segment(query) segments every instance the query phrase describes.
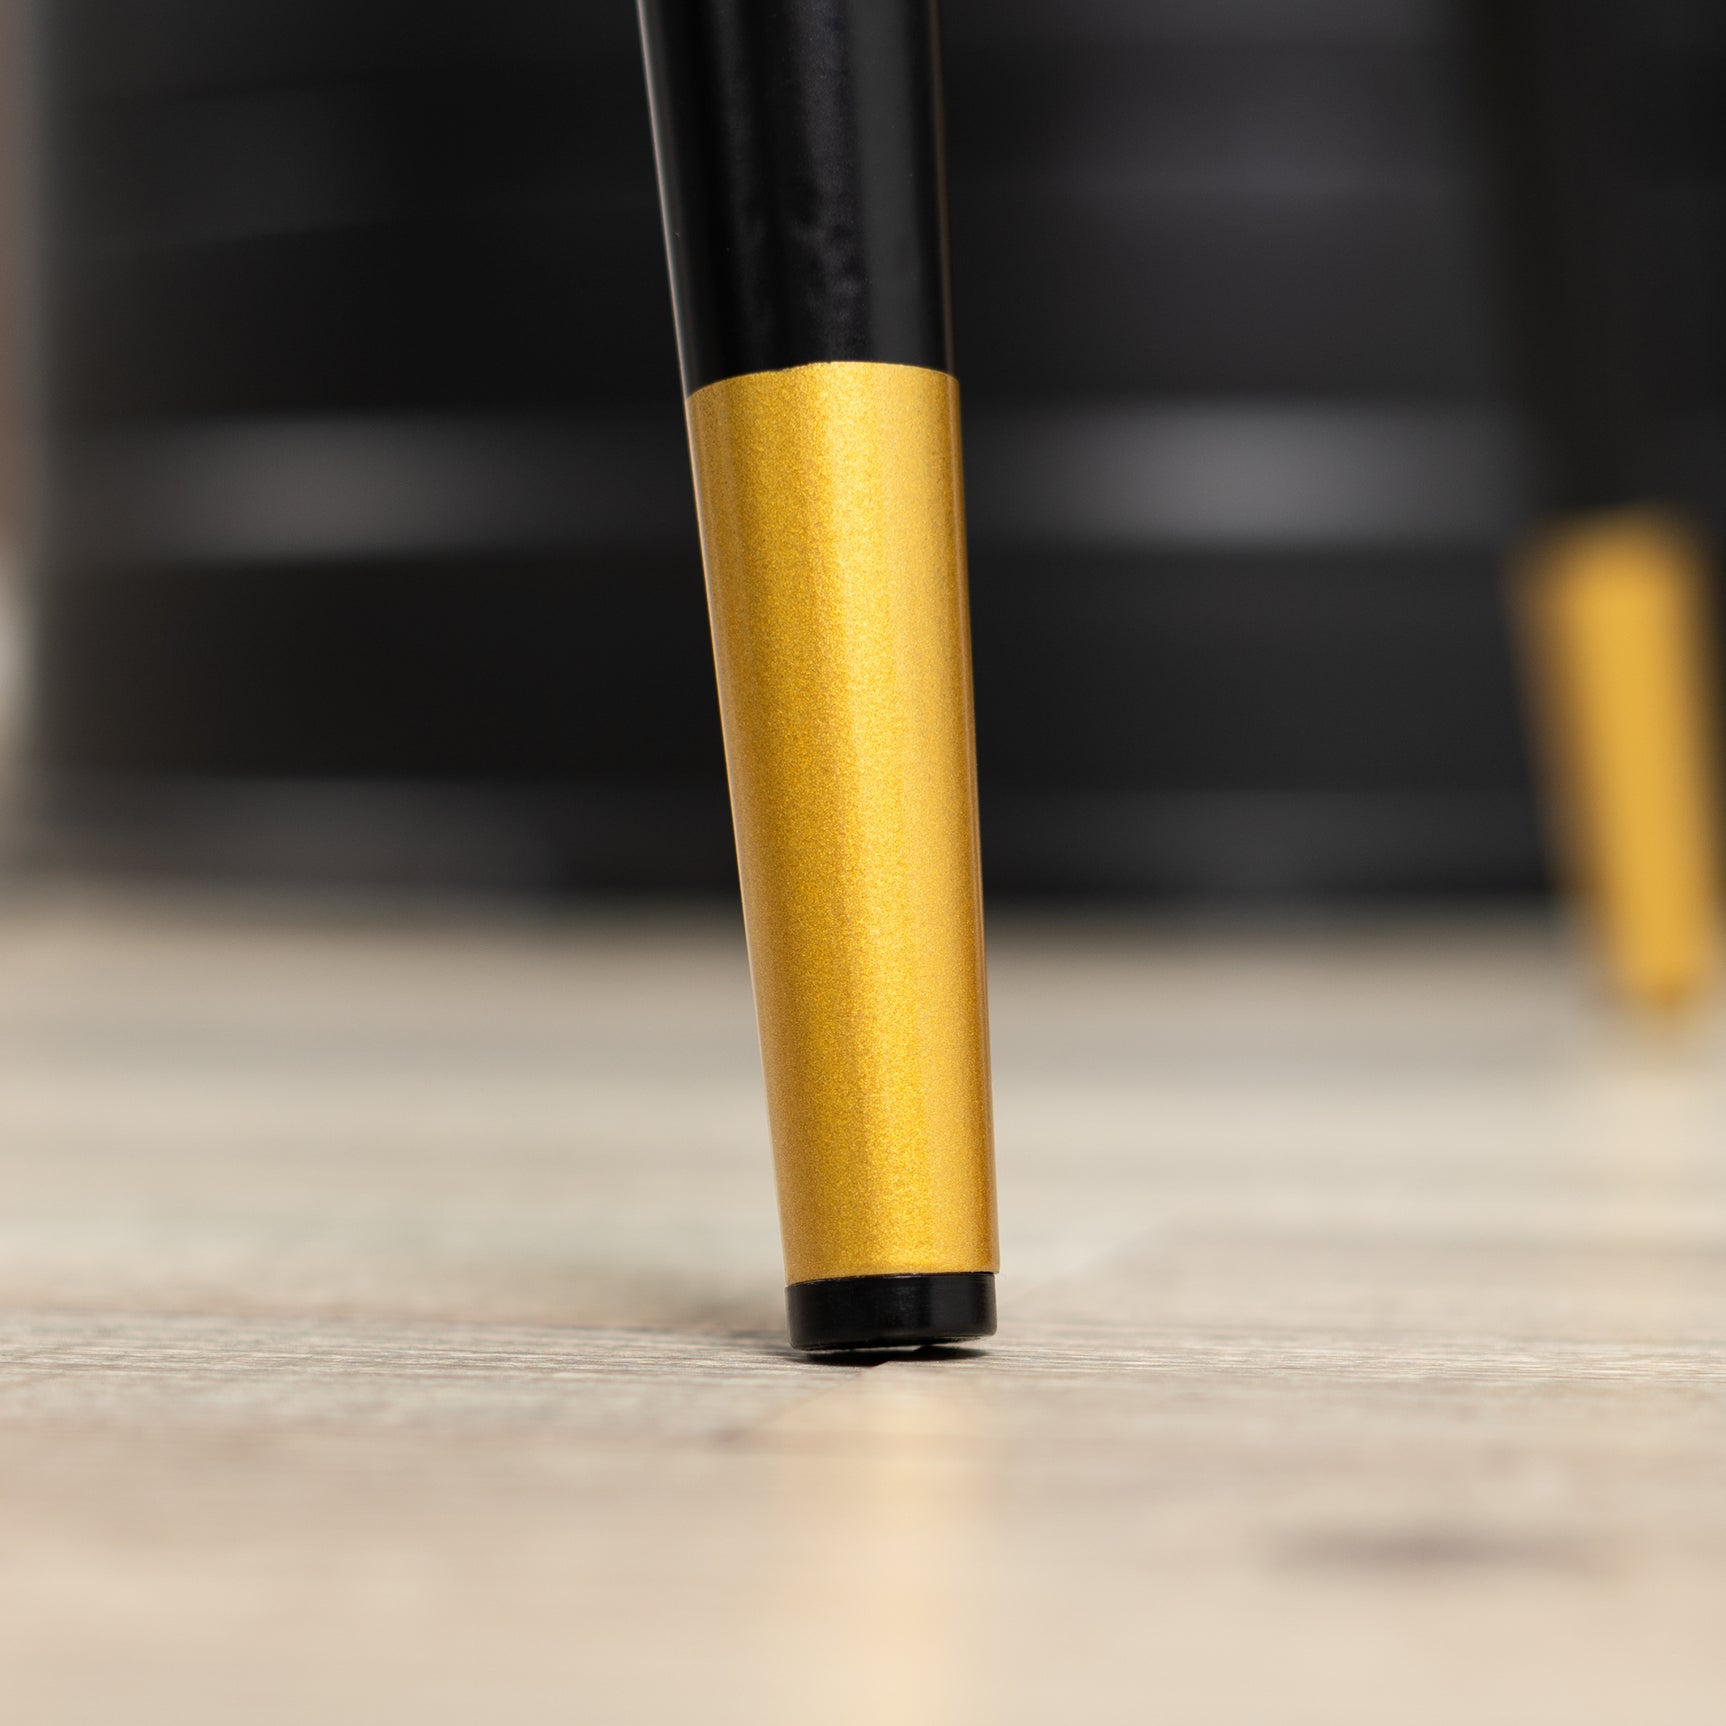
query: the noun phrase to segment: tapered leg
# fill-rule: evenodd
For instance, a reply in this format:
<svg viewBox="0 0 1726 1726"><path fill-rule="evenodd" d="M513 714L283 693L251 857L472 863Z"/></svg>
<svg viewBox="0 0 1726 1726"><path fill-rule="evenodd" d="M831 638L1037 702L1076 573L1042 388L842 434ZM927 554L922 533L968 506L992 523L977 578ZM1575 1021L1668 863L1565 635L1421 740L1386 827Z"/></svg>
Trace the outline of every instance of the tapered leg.
<svg viewBox="0 0 1726 1726"><path fill-rule="evenodd" d="M1458 0L1477 112L1512 370L1533 439L1542 521L1528 537L1513 575L1549 812L1565 872L1587 912L1613 983L1628 1003L1666 1011L1698 997L1713 975L1719 927L1718 804L1707 558L1695 532L1662 505L1658 420L1644 349L1637 249L1626 219L1629 57L1617 35L1624 13L1612 0Z"/></svg>
<svg viewBox="0 0 1726 1726"><path fill-rule="evenodd" d="M641 7L744 904L774 1145L794 1341L807 1349L959 1340L992 1332L996 1242L957 385L952 370L935 12L928 0L642 0Z"/></svg>

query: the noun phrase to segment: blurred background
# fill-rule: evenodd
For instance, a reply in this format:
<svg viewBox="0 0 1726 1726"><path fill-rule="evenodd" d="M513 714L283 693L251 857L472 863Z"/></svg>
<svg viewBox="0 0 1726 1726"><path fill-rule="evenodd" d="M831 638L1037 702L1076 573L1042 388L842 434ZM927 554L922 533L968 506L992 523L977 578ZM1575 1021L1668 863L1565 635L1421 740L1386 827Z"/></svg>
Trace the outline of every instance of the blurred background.
<svg viewBox="0 0 1726 1726"><path fill-rule="evenodd" d="M446 0L405 13L395 0L42 0L21 6L8 76L13 363L7 371L14 559L26 574L28 630L5 685L27 735L13 851L38 862L290 880L479 885L555 895L597 888L732 890L733 861L648 128L630 0ZM1502 594L1504 551L1534 504L1533 460L1512 395L1469 58L1446 0L946 0L949 118L961 377L965 395L986 878L994 895L1528 895L1547 880ZM1726 505L1726 22L1702 0L1585 1L1616 16L1630 101L1590 184L1602 245L1628 262L1638 367L1655 408L1638 430L1648 489L1717 523Z"/></svg>

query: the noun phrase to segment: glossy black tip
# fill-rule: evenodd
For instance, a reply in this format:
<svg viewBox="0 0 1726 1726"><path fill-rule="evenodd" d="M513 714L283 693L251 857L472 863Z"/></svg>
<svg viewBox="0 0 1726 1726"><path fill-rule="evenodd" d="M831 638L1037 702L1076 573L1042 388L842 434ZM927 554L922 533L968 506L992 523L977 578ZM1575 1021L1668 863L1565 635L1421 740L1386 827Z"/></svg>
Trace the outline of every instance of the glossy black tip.
<svg viewBox="0 0 1726 1726"><path fill-rule="evenodd" d="M793 1284L786 1290L792 1346L807 1351L863 1350L958 1342L994 1335L996 1327L994 1273L941 1273L825 1279Z"/></svg>

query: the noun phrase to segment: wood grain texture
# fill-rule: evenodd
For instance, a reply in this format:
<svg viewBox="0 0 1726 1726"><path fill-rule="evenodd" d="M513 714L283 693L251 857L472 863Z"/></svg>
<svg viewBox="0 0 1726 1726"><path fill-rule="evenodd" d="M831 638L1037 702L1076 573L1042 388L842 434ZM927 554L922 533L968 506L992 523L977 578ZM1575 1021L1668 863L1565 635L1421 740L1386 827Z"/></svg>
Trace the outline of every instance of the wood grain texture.
<svg viewBox="0 0 1726 1726"><path fill-rule="evenodd" d="M1663 1037L1627 1031L1589 997L1559 930L1516 921L1241 929L1101 919L996 927L992 949L1006 1270L999 1345L947 1359L808 1365L783 1349L771 1182L743 954L734 925L694 917L587 919L222 905L17 892L0 907L0 1658L8 1723L849 1721L919 1726L1160 1719L1250 1725L1717 1722L1726 1697L1726 1042L1716 1021Z"/></svg>

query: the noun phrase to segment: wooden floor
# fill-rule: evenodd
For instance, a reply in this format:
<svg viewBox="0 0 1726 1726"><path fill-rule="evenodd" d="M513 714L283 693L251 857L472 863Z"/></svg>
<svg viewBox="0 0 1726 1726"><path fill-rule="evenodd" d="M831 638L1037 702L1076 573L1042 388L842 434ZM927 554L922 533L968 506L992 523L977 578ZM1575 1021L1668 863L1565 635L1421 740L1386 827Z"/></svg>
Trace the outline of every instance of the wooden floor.
<svg viewBox="0 0 1726 1726"><path fill-rule="evenodd" d="M7 1726L710 1722L946 1726L1118 1722L1246 1726L1685 1726L1726 1720L1726 1030L1633 1034L1592 1000L1557 930L1527 920L1243 929L1098 920L995 926L993 954L1006 1267L997 1344L950 1359L808 1365L782 1348L777 1247L741 941L725 921L267 909L17 890L0 902L0 1705Z"/></svg>

